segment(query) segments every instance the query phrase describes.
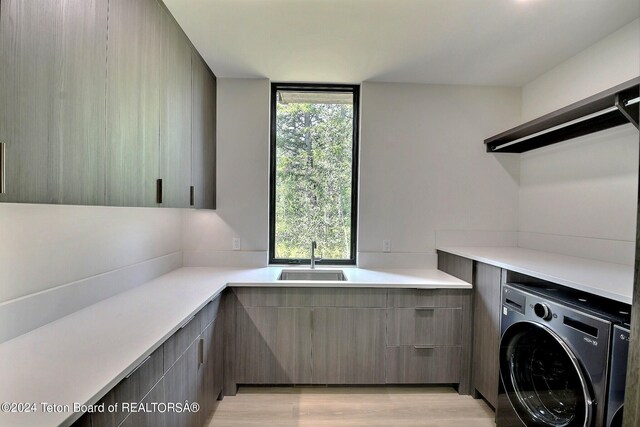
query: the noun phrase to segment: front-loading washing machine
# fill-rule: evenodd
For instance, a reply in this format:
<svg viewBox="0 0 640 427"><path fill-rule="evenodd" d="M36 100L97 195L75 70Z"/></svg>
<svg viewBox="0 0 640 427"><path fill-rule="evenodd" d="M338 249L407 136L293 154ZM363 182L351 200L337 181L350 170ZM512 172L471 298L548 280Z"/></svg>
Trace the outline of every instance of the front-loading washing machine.
<svg viewBox="0 0 640 427"><path fill-rule="evenodd" d="M587 304L587 300L575 292L552 287L511 284L504 284L502 294L501 337L500 342L500 380L496 423L498 427L540 426L561 427L599 427L604 426L610 339L615 319Z"/></svg>

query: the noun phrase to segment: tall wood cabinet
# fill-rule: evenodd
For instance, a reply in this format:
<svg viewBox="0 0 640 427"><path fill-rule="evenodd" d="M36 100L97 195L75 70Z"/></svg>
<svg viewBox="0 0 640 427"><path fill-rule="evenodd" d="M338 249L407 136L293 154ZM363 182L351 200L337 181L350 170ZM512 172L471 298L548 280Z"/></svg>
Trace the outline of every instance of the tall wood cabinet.
<svg viewBox="0 0 640 427"><path fill-rule="evenodd" d="M43 0L39 1L1 0L0 5L0 125L0 143L5 143L6 192L0 195L0 202L126 206L149 206L215 208L215 146L216 84L215 77L164 5L156 0Z"/></svg>

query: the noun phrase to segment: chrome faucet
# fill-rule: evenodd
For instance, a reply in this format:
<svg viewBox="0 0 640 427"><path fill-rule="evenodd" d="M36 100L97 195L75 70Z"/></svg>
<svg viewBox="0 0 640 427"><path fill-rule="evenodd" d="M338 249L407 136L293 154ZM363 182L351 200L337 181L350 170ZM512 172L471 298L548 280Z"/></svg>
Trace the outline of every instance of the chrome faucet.
<svg viewBox="0 0 640 427"><path fill-rule="evenodd" d="M312 241L311 248L310 267L311 269L315 269L315 265L316 261L319 261L323 258L316 258L315 255L315 249L317 248L317 244L316 241Z"/></svg>

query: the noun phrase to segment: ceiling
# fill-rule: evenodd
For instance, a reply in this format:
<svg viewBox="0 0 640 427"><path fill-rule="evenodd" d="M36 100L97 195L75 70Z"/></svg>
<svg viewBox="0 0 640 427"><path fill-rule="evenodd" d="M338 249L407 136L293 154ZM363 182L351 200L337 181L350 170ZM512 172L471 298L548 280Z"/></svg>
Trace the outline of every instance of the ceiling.
<svg viewBox="0 0 640 427"><path fill-rule="evenodd" d="M218 77L265 77L275 81L357 83L368 80L399 82L521 86L640 16L640 1L636 0L163 0Z"/></svg>

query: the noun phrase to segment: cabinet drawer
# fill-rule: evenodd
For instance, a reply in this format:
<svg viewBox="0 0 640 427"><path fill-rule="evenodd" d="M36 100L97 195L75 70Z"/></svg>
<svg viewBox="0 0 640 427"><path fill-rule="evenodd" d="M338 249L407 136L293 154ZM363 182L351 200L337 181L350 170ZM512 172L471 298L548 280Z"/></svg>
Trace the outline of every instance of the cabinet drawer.
<svg viewBox="0 0 640 427"><path fill-rule="evenodd" d="M462 307L471 294L471 289L394 289L390 289L388 295L388 307L410 308L421 307Z"/></svg>
<svg viewBox="0 0 640 427"><path fill-rule="evenodd" d="M386 307L387 290L374 288L363 289L349 288L262 288L238 287L234 289L240 305L247 307L256 306L279 307L348 307L379 308Z"/></svg>
<svg viewBox="0 0 640 427"><path fill-rule="evenodd" d="M421 345L444 346L460 346L462 342L462 308L429 307L427 308L401 308L389 309L387 315L387 346Z"/></svg>
<svg viewBox="0 0 640 427"><path fill-rule="evenodd" d="M163 374L163 348L159 347L140 365L136 368L110 391L107 394L99 403L105 403L105 407L117 403L120 409L122 402L140 402L143 398L161 378ZM92 414L92 427L113 426L118 426L126 416L128 414L120 411L111 413L105 410L105 412Z"/></svg>
<svg viewBox="0 0 640 427"><path fill-rule="evenodd" d="M201 327L200 331L203 331L216 319L218 312L221 298L222 297L218 296L206 305L202 309L199 313Z"/></svg>
<svg viewBox="0 0 640 427"><path fill-rule="evenodd" d="M460 383L461 347L433 347L417 348L413 346L398 346L386 348L386 383L391 384L449 383Z"/></svg>
<svg viewBox="0 0 640 427"><path fill-rule="evenodd" d="M163 346L164 352L164 372L166 373L176 361L187 349L190 345L199 335L201 331L201 322L202 311L191 318L166 341Z"/></svg>

